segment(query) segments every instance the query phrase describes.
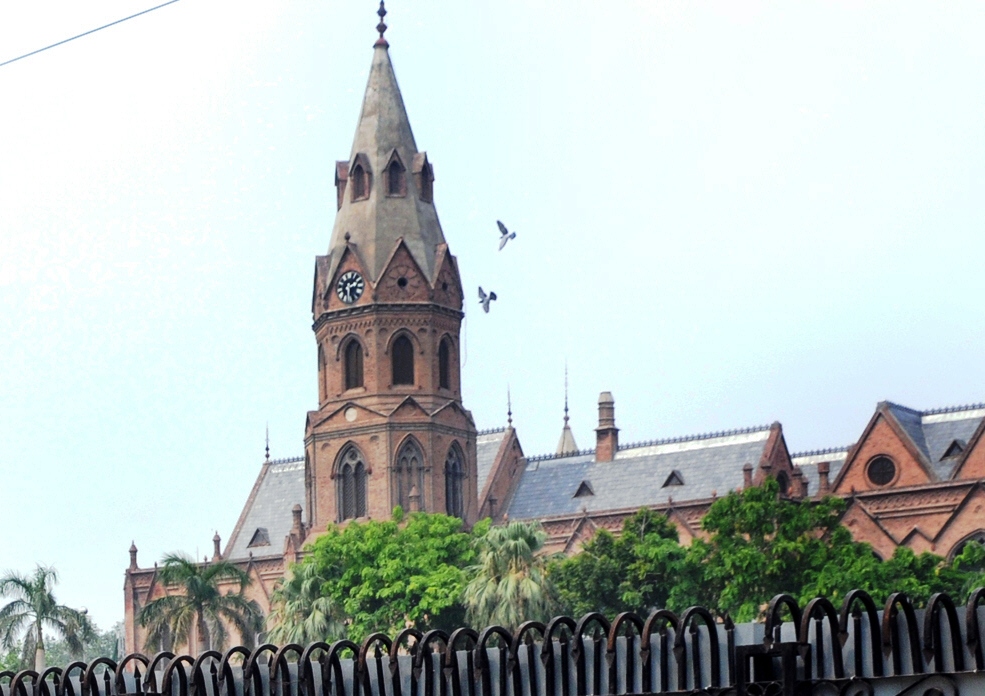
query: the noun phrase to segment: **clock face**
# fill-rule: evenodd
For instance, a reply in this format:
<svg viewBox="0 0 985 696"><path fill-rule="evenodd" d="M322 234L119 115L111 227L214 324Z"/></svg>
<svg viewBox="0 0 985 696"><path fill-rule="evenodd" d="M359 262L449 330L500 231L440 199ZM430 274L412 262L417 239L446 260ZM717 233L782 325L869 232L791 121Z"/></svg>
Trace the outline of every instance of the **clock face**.
<svg viewBox="0 0 985 696"><path fill-rule="evenodd" d="M355 271L348 271L340 277L336 287L336 291L338 296L344 303L349 304L353 303L360 298L364 290L365 285L363 279L359 273Z"/></svg>

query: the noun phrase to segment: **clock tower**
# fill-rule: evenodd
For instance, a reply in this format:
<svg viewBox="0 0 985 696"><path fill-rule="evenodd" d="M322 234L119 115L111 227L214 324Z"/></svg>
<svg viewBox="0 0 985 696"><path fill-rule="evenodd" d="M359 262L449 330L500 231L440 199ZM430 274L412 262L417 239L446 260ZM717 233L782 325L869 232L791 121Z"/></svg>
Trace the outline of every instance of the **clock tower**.
<svg viewBox="0 0 985 696"><path fill-rule="evenodd" d="M355 519L389 519L394 508L453 514L471 524L477 519L476 429L470 413L462 405L460 374L460 334L463 315L463 293L457 264L446 243L433 201L433 169L426 153L417 148L390 60L381 3L381 22L362 108L349 159L335 163L337 213L327 255L316 257L312 306L317 353L318 409L308 413L305 432L306 530L316 535L330 525Z"/></svg>

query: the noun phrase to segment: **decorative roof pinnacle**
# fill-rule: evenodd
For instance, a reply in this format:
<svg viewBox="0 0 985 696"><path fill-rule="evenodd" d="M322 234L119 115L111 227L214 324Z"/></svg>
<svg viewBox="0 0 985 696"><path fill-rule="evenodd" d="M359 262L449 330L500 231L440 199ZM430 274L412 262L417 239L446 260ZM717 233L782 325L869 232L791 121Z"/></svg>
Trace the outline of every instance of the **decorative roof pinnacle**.
<svg viewBox="0 0 985 696"><path fill-rule="evenodd" d="M387 14L385 7L384 0L380 0L380 6L377 13L380 18L380 21L376 28L379 33L379 37L374 46L379 47L388 48L389 45L384 36L385 32L388 27L384 20L384 19Z"/></svg>
<svg viewBox="0 0 985 696"><path fill-rule="evenodd" d="M512 416L511 397L510 388L508 384L508 427L512 428Z"/></svg>
<svg viewBox="0 0 985 696"><path fill-rule="evenodd" d="M568 388L568 368L566 360L565 362L565 390L564 413L564 422L566 427L567 427L569 420Z"/></svg>
<svg viewBox="0 0 985 696"><path fill-rule="evenodd" d="M269 427L269 423L266 427L265 436L265 460L268 464L270 461L270 448Z"/></svg>

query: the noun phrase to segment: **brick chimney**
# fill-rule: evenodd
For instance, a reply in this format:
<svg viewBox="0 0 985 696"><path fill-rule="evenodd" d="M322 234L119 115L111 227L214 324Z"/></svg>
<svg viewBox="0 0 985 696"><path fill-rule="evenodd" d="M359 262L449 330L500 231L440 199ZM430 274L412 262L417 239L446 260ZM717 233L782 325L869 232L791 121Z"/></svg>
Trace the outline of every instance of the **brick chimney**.
<svg viewBox="0 0 985 696"><path fill-rule="evenodd" d="M213 557L213 561L218 561L222 559L220 547L221 545L221 539L217 531L216 532L213 538L214 552Z"/></svg>
<svg viewBox="0 0 985 696"><path fill-rule="evenodd" d="M818 493L821 497L830 493L830 483L829 479L830 467L830 462L819 462L817 467L819 476L819 488Z"/></svg>
<svg viewBox="0 0 985 696"><path fill-rule="evenodd" d="M753 468L752 464L747 462L743 467L743 488L748 489L753 487Z"/></svg>
<svg viewBox="0 0 985 696"><path fill-rule="evenodd" d="M598 403L599 421L596 431L597 436L596 449L596 462L609 462L613 460L618 449L618 430L615 426L614 405L614 399L611 392L601 392Z"/></svg>
<svg viewBox="0 0 985 696"><path fill-rule="evenodd" d="M792 484L792 497L799 499L803 499L807 497L807 481L801 470L795 468L792 474L793 481Z"/></svg>
<svg viewBox="0 0 985 696"><path fill-rule="evenodd" d="M130 549L129 548L130 561L129 570L136 570L138 567L137 560L137 556L138 550L136 546L134 541L132 541Z"/></svg>

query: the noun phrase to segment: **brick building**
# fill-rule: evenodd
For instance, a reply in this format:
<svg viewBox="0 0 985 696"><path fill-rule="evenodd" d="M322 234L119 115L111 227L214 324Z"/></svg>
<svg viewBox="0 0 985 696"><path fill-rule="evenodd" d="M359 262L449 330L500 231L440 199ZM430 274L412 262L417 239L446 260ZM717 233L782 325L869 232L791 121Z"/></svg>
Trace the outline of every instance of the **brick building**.
<svg viewBox="0 0 985 696"><path fill-rule="evenodd" d="M985 405L921 412L890 403L881 403L853 447L791 455L780 424L723 432L620 445L612 394L601 394L594 448L579 451L566 414L557 452L527 458L509 416L506 427L479 432L462 400L459 354L464 294L456 261L445 239L433 201L434 173L426 153L417 148L382 34L376 43L362 109L349 159L336 163L337 212L327 254L316 257L311 308L317 352L318 409L306 413L303 454L292 459L262 461L259 475L225 548L216 535L212 557L237 562L255 579L247 594L268 610L271 590L305 546L331 523L388 518L394 507L454 514L470 525L480 518L541 520L549 536L549 550L572 553L599 528L618 530L624 518L644 506L665 512L677 526L685 544L699 534L701 519L716 497L775 476L787 496L801 498L831 493L849 499L845 522L857 539L868 541L884 557L901 545L949 556L969 539L985 538L985 444L982 439ZM141 607L170 591L158 581L158 567L139 568L134 545L125 579L125 622L127 650L143 649L145 635L135 619Z"/></svg>

